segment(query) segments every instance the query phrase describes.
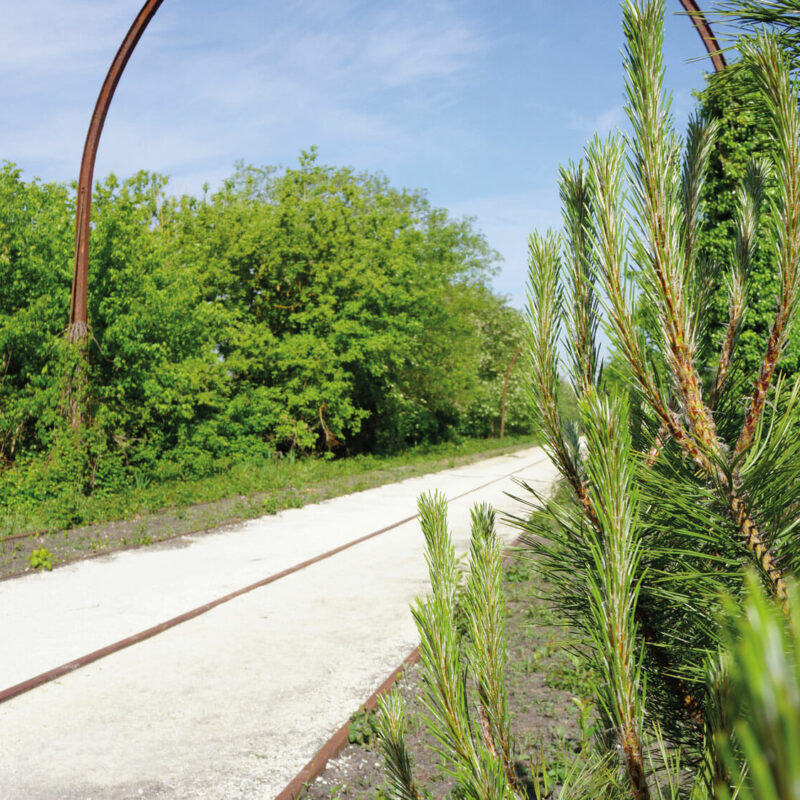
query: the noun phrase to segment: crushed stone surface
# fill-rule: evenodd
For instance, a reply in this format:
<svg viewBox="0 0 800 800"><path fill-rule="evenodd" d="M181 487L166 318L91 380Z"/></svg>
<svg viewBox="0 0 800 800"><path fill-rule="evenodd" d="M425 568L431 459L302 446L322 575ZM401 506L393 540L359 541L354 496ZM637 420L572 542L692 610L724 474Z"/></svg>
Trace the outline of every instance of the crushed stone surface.
<svg viewBox="0 0 800 800"><path fill-rule="evenodd" d="M408 604L427 589L421 534L416 519L324 561L240 597L175 628L105 658L0 705L0 796L27 800L159 798L273 798L418 643ZM524 515L522 504L505 494L523 494L514 478L545 491L556 477L541 448L530 449L295 509L168 545L136 550L0 583L0 690L163 621L415 513L418 494L438 488L450 498L491 481L495 482L450 504L450 524L460 553L468 546L469 508L476 502L489 502L500 511ZM515 530L501 523L500 535L513 539Z"/></svg>

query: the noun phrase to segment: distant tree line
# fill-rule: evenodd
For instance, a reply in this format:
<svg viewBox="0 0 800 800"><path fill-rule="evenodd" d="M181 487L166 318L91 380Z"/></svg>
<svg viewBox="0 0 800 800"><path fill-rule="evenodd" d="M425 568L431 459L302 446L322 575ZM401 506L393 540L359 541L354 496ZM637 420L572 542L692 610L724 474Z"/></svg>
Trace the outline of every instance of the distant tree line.
<svg viewBox="0 0 800 800"><path fill-rule="evenodd" d="M74 192L67 185L24 180L19 169L7 164L0 173L0 498L26 485L25 493L49 492L54 484L78 480L82 490L113 489L141 472L157 478L206 474L232 461L291 451L334 453L385 452L461 436L488 436L498 433L503 377L524 336L523 318L488 287L498 257L469 219L457 219L430 205L423 192L394 189L383 176L321 165L313 151L303 153L295 169L240 167L215 193L205 189L201 197L168 195L165 178L144 171L121 183L112 175L95 188L90 268L88 369L83 377L86 425L72 433L67 423L65 385L76 356L64 339L69 304L74 226ZM518 432L529 428L521 369L514 369L508 393L506 431Z"/></svg>

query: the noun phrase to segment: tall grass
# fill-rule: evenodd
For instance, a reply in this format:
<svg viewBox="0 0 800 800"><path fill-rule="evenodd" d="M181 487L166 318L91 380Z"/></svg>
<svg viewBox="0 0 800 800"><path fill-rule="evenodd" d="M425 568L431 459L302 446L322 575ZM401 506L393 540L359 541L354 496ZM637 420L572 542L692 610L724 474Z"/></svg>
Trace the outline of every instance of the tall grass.
<svg viewBox="0 0 800 800"><path fill-rule="evenodd" d="M460 442L418 447L393 456L362 455L334 460L317 457L294 458L287 457L236 463L213 475L200 478L174 478L151 483L144 477L120 492L86 495L74 492L24 506L10 503L0 511L0 535L9 535L23 532L57 530L78 525L121 519L164 511L179 512L194 504L211 503L227 499L258 498L258 503L252 506L253 514L274 511L357 491L517 449L535 443L530 436L511 436L504 439L467 439ZM233 516L242 515L240 508Z"/></svg>

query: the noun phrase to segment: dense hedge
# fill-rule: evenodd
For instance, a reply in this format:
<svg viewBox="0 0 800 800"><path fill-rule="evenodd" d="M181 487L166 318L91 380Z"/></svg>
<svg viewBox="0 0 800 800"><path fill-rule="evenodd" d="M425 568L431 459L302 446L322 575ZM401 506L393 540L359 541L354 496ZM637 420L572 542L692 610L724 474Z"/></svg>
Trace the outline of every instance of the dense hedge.
<svg viewBox="0 0 800 800"><path fill-rule="evenodd" d="M112 176L97 186L94 200L90 268L88 372L84 375L87 425L75 435L65 422L65 375L74 367L75 351L65 343L72 266L74 193L69 187L26 180L11 164L0 170L0 458L4 467L0 501L65 489L107 490L132 480L205 474L231 462L290 451L343 453L398 450L411 444L440 441L462 435L490 435L498 432L503 376L523 334L522 317L487 287L498 257L468 219L457 220L430 205L422 192L393 189L383 177L320 165L313 150L301 155L298 167L281 171L240 166L218 191L198 197L170 197L163 177L143 172L122 183ZM515 371L509 392L507 430L517 432L529 427L520 372Z"/></svg>

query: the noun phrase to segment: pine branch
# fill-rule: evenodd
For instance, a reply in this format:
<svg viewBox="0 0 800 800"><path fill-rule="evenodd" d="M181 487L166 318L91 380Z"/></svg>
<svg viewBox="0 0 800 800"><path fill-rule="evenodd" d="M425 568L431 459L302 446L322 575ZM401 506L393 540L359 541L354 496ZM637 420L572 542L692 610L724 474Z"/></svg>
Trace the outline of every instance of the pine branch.
<svg viewBox="0 0 800 800"><path fill-rule="evenodd" d="M763 594L757 580L752 575L743 611L729 601L730 629L727 636L728 649L720 670L729 686L722 699L723 723L715 733L716 755L725 768L720 777L733 776L733 780L721 781L716 785L718 799L738 797L742 800L786 800L797 797L800 783L800 761L796 758L800 747L800 662L797 655L800 642L800 621L797 617L787 620ZM739 789L731 792L730 783Z"/></svg>
<svg viewBox="0 0 800 800"><path fill-rule="evenodd" d="M418 789L414 780L411 762L405 744L405 706L403 700L395 690L384 697L379 698L378 737L383 758L387 777L387 787L389 800L426 800L427 794Z"/></svg>
<svg viewBox="0 0 800 800"><path fill-rule="evenodd" d="M711 151L716 139L720 124L718 120L706 120L696 115L692 115L689 120L681 185L681 192L683 205L684 227L683 239L684 249L684 280L687 284L692 282L693 266L697 260L697 242L699 229L701 225L701 200Z"/></svg>
<svg viewBox="0 0 800 800"><path fill-rule="evenodd" d="M657 433L653 443L649 449L644 464L645 468L649 469L653 467L662 449L669 434L669 429L666 423L662 422Z"/></svg>
<svg viewBox="0 0 800 800"><path fill-rule="evenodd" d="M644 358L644 346L637 332L630 310L632 303L631 295L624 287L623 272L626 238L622 212L624 196L622 190L624 151L619 137L611 137L604 142L596 138L587 147L588 172L587 185L594 202L596 217L594 225L585 224L584 229L592 233L592 256L587 256L595 265L607 297L606 310L612 322L608 329L610 338L628 358L628 362L642 392L662 420L660 437L655 442L659 448L669 432L705 465L710 465L686 434L677 417L657 390L655 380ZM682 681L672 676L666 654L656 645L649 647L656 660L661 664L666 683L679 705L688 711L691 719L702 728L702 713L699 703ZM577 499L597 535L603 540L606 536L584 480L569 481ZM576 220L581 212L574 206L584 198L577 192L568 190L562 186L561 195L565 205L564 220ZM653 645L655 636L645 610L637 606L636 618L649 645ZM536 294L537 286L532 285L532 291ZM573 325L573 336L578 329Z"/></svg>
<svg viewBox="0 0 800 800"><path fill-rule="evenodd" d="M636 643L636 614L639 578L638 569L640 554L637 531L637 505L635 485L635 466L628 429L626 425L627 415L620 402L601 400L593 390L582 398L582 415L587 441L587 471L590 482L590 497L605 535L590 541L595 570L589 577L591 610L596 622L595 637L604 680L600 688L604 704L614 722L634 798L644 800L650 796L645 770L642 746L642 723L644 716L643 690L641 684L641 652Z"/></svg>
<svg viewBox="0 0 800 800"><path fill-rule="evenodd" d="M778 45L766 36L758 36L755 41L744 45L744 53L750 62L767 104L780 154L777 172L779 191L779 203L773 218L775 240L777 248L781 283L776 314L766 351L741 433L735 447L734 456L738 456L750 445L761 414L777 363L785 344L790 322L795 316L800 285L800 114L797 106L798 86L791 78L788 67Z"/></svg>
<svg viewBox="0 0 800 800"><path fill-rule="evenodd" d="M440 744L440 752L461 789L467 797L507 800L520 800L507 778L502 753L493 747L486 748L482 735L476 741L470 720L466 675L462 662L463 645L455 621L455 601L458 576L454 550L446 519L446 500L442 494L436 493L421 496L418 502L421 526L426 539L426 557L429 567L432 591L425 601L418 601L411 610L420 635L420 657L422 681L425 689L423 701L429 712L427 727ZM506 695L502 680L493 670L505 668L495 660L487 667L484 675L493 693L489 708L498 725L503 725L496 707ZM474 629L480 635L487 633L491 638L490 651L505 639L490 631ZM477 565L478 574L498 576L488 566ZM476 660L475 651L480 652L483 643L478 642L469 651ZM486 556L480 545L476 545L478 551ZM499 583L493 591L500 592Z"/></svg>
<svg viewBox="0 0 800 800"><path fill-rule="evenodd" d="M657 309L669 363L694 442L683 437L676 420L664 419L677 442L691 455L709 480L719 486L746 546L782 601L786 601L785 580L764 534L757 525L745 499L737 491L729 476L726 449L718 436L712 412L704 402L694 357L695 353L694 333L687 304L691 272L677 262L681 211L674 179L675 138L669 113L669 103L663 92L663 63L662 58L663 2L640 3L629 0L623 8L623 23L626 33L627 110L635 133L630 163L634 190L634 204L640 216L639 267L647 297ZM800 173L784 167L786 207L793 209L794 219L785 219L785 257L782 271L783 297L761 375L734 456L751 440L761 410L800 284ZM780 103L781 113L776 113L776 126L785 143L784 153L800 164L800 124L795 95L787 95L792 86L786 71L780 69L780 57L773 43L762 73L765 86L771 87L776 106ZM771 346L780 339L779 348ZM663 417L658 406L653 409Z"/></svg>
<svg viewBox="0 0 800 800"><path fill-rule="evenodd" d="M734 25L751 36L754 32L767 30L773 35L781 48L792 59L792 66L796 67L800 54L800 37L797 32L800 27L800 0L717 0L715 15L722 22Z"/></svg>
<svg viewBox="0 0 800 800"><path fill-rule="evenodd" d="M683 217L684 282L689 290L688 302L689 324L692 340L701 341L704 333L703 327L707 316L706 312L714 286L715 265L698 256L698 236L704 220L702 200L711 151L715 144L720 127L719 119L710 120L700 115L691 115L688 126L681 182L682 213Z"/></svg>
<svg viewBox="0 0 800 800"><path fill-rule="evenodd" d="M630 1L623 6L623 24L626 35L625 59L627 103L626 109L634 132L629 161L634 203L640 227L634 241L644 294L657 313L669 366L694 439L707 454L715 453L719 447L714 419L702 399L701 383L695 366L696 336L689 301L695 281L695 262L687 263L685 259L686 248L681 246L681 229L692 230L696 220L682 220L681 187L674 167L678 161L680 145L675 134L669 109L670 101L663 90L663 2L644 3ZM702 162L702 147L696 147L695 162ZM688 183L698 183L700 178L694 177Z"/></svg>
<svg viewBox="0 0 800 800"><path fill-rule="evenodd" d="M421 495L418 502L420 521L426 544L425 556L428 564L432 590L426 602L418 601L411 610L420 634L420 658L422 666L422 679L425 686L425 703L431 713L430 722L431 730L444 748L444 753L456 770L465 772L467 781L473 781L481 774L480 760L474 746L468 724L467 699L460 668L461 644L454 620L457 573L455 553L447 526L445 498L438 493Z"/></svg>
<svg viewBox="0 0 800 800"><path fill-rule="evenodd" d="M487 504L473 508L470 559L471 571L464 591L463 602L467 617L468 637L465 653L478 687L481 725L485 743L490 753L502 762L507 782L516 793L522 795L524 791L514 767L505 677L505 667L507 652L506 621L507 612L502 586L502 566L500 548L495 533L495 513Z"/></svg>
<svg viewBox="0 0 800 800"><path fill-rule="evenodd" d="M585 501L585 494L578 464L566 442L564 428L558 409L557 397L558 377L558 347L560 336L560 317L564 306L560 283L559 237L550 230L544 237L534 232L529 239L529 278L527 323L531 377L529 388L532 398L532 408L535 419L545 438L545 447L561 474Z"/></svg>
<svg viewBox="0 0 800 800"><path fill-rule="evenodd" d="M598 302L594 284L594 276L591 260L591 205L588 182L582 162L560 168L560 178L559 182L564 223L564 239L568 278L567 329L568 334L566 344L572 360L574 386L577 394L587 392L597 382L598 352L596 344Z"/></svg>
<svg viewBox="0 0 800 800"><path fill-rule="evenodd" d="M737 494L724 467L726 457L712 424L705 426L705 420L711 421L711 412L702 402L699 390L699 382L693 361L684 359L680 371L684 378L678 380L690 420L690 425L701 440L688 434L677 414L659 392L654 377L645 360L643 343L636 329L631 310L633 303L630 290L624 289L623 268L625 257L625 238L621 225L623 196L622 190L623 150L620 140L612 138L603 143L596 139L587 146L587 156L596 216L595 229L595 247L597 267L607 299L608 331L611 338L625 358L642 395L671 436L701 470L703 475L718 486L738 526L742 540L756 562L770 581L776 595L782 599L786 598L785 581L763 533L755 523L744 499Z"/></svg>
<svg viewBox="0 0 800 800"><path fill-rule="evenodd" d="M599 277L606 297L605 309L608 322L606 329L610 339L625 359L642 396L671 435L703 471L709 474L714 470L710 458L694 441L659 389L654 375L645 357L645 344L633 318L634 296L624 277L625 272L627 237L622 211L625 198L622 188L624 173L624 147L619 137L611 137L603 142L597 137L587 145L587 157L595 211L594 256Z"/></svg>

